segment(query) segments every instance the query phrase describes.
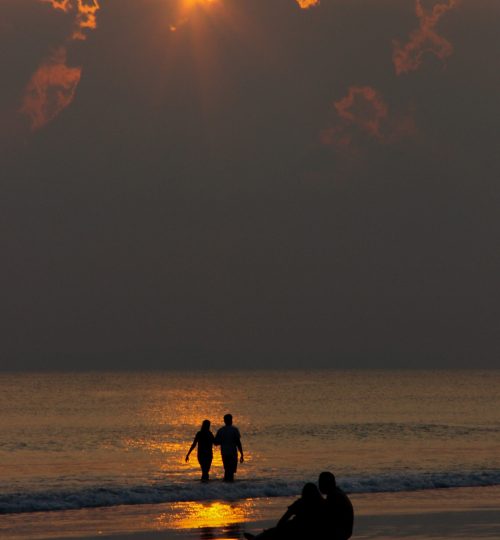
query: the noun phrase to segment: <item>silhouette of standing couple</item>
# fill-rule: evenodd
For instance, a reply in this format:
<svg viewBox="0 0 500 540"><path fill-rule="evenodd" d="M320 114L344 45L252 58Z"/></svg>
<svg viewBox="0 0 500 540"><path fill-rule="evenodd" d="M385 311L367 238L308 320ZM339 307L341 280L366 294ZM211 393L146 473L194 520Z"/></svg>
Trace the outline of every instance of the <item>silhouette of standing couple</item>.
<svg viewBox="0 0 500 540"><path fill-rule="evenodd" d="M220 446L222 459L224 468L224 481L229 482L234 481L234 475L237 471L238 459L238 450L240 453L240 463L243 463L244 459L240 433L237 427L233 426L233 419L231 414L224 415L224 426L219 429L214 437L210 429L211 424L209 420L204 420L200 429L197 433L184 461L189 462L189 456L196 446L198 447L197 454L198 459L202 472L201 480L205 482L209 480L209 473L213 458L213 445Z"/></svg>
<svg viewBox="0 0 500 540"><path fill-rule="evenodd" d="M319 476L318 484L319 490L314 483L306 483L302 491L302 496L290 506L274 528L268 529L257 535L243 533L247 540L257 539L262 540L301 540L310 539L319 540L328 538L330 540L346 540L352 537L354 516L352 503L347 496L336 484L335 476L330 472L322 472ZM327 497L323 498L321 494Z"/></svg>

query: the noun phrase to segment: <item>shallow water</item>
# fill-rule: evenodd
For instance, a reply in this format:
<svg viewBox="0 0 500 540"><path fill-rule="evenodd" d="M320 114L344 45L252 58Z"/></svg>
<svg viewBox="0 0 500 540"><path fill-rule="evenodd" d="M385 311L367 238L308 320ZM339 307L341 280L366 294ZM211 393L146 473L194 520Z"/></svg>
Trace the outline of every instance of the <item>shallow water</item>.
<svg viewBox="0 0 500 540"><path fill-rule="evenodd" d="M223 500L296 495L305 480L314 480L320 470L334 470L343 488L359 493L455 486L484 486L500 484L500 371L359 371L263 372L251 371L231 373L167 373L0 374L0 513L6 513L148 503ZM214 430L220 426L225 412L232 412L241 433L247 461L238 470L238 482L228 487L217 480L205 486L196 481L199 475L195 454L189 464L184 463L185 454L204 417L212 420ZM211 478L221 478L220 457L216 453Z"/></svg>
<svg viewBox="0 0 500 540"><path fill-rule="evenodd" d="M294 498L275 497L233 501L212 501L125 506L23 514L9 514L0 518L0 537L4 540L38 540L76 538L95 539L105 537L116 540L233 540L241 538L244 531L255 533L273 525ZM358 494L351 495L355 511L354 540L422 540L426 539L441 540L473 539L498 540L500 536L500 486L483 488L464 488L388 493Z"/></svg>

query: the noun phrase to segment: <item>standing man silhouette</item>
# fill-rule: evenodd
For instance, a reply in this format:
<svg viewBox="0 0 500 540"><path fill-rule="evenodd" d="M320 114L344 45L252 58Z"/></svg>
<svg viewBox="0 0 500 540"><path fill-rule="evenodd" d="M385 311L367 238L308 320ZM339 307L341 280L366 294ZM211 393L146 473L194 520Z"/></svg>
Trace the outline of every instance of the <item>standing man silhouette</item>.
<svg viewBox="0 0 500 540"><path fill-rule="evenodd" d="M231 414L226 414L224 417L225 426L219 429L216 434L214 444L221 446L221 453L224 469L224 482L234 482L234 474L236 473L238 461L238 449L240 453L240 463L244 463L244 456L240 438L241 438L238 428L232 425L233 418Z"/></svg>

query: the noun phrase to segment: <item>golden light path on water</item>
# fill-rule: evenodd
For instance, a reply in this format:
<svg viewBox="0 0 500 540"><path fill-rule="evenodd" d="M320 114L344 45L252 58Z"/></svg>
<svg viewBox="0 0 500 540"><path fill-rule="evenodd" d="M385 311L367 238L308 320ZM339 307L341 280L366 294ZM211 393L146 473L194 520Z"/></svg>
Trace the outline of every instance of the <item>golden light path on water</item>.
<svg viewBox="0 0 500 540"><path fill-rule="evenodd" d="M228 413L229 400L227 396L215 394L207 390L201 389L197 384L192 388L169 389L164 394L161 392L153 398L153 403L149 402L140 408L138 415L143 418L144 425L169 426L169 431L158 436L130 438L124 441L126 447L130 450L146 450L157 463L160 471L175 475L172 471L173 465L182 471L182 476L186 475L194 479L200 477L200 470L196 455L196 450L192 453L188 464L185 463L185 456L197 432L206 418L212 422L211 429L214 435L218 428L222 426L224 414ZM215 446L213 454L213 460L211 470L215 477L219 477L223 468L220 452ZM238 414L237 424L245 424L248 420L244 414ZM251 452L246 452L245 458L247 464L252 462Z"/></svg>
<svg viewBox="0 0 500 540"><path fill-rule="evenodd" d="M158 402L158 406L153 408L149 405L142 410L146 423L172 424L178 434L188 426L192 432L192 438L187 440L172 440L171 436L160 441L147 438L128 440L127 445L130 449L141 448L164 457L164 462L159 469L168 474L171 465L167 462L173 459L182 464L187 451L204 418L209 418L213 421L212 429L214 433L222 423L222 416L227 412L223 397L198 388L188 389L169 390L168 396ZM251 499L236 502L218 501L197 502L193 501L171 503L168 510L157 515L154 519L154 528L159 530L170 529L230 529L249 520L255 513L255 502ZM188 467L190 476L197 478L200 474L195 450L191 457ZM215 447L212 471L220 472L223 468L220 453Z"/></svg>
<svg viewBox="0 0 500 540"><path fill-rule="evenodd" d="M253 500L249 499L250 500L240 501L236 504L222 501L206 502L207 503L195 502L181 502L172 504L170 512L166 512L157 516L155 522L159 529L176 529L229 528L233 525L244 523L255 513L255 504Z"/></svg>

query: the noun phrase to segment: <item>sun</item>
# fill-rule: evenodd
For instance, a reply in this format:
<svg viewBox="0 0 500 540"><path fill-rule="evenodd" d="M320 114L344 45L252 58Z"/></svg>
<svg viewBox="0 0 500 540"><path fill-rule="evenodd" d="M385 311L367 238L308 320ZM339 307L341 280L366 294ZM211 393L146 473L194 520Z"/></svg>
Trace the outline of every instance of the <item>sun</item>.
<svg viewBox="0 0 500 540"><path fill-rule="evenodd" d="M180 9L184 12L188 12L196 8L207 8L214 5L219 4L222 0L181 0L181 5Z"/></svg>
<svg viewBox="0 0 500 540"><path fill-rule="evenodd" d="M204 6L217 3L220 0L183 0L183 2L189 9L189 7L193 7L199 5Z"/></svg>
<svg viewBox="0 0 500 540"><path fill-rule="evenodd" d="M222 0L179 0L177 4L177 13L175 21L170 24L170 30L174 32L178 30L180 27L185 25L191 18L196 11L202 10L206 12L211 8L221 5Z"/></svg>

